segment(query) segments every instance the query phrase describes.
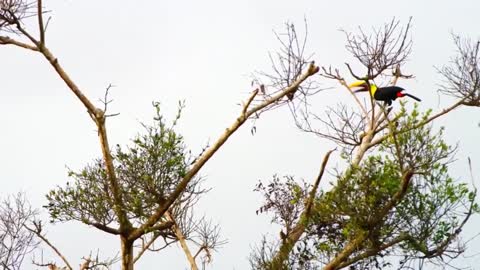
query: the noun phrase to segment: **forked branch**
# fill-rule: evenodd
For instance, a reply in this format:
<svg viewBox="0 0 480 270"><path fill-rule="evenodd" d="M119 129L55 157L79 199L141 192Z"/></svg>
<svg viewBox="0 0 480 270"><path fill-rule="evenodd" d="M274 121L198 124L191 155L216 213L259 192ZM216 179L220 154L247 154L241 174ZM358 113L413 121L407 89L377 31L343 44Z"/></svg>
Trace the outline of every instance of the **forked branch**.
<svg viewBox="0 0 480 270"><path fill-rule="evenodd" d="M311 63L308 69L295 81L289 86L285 88L281 91L257 105L253 105L247 102L242 109L242 113L240 115L228 129L218 138L216 142L212 145L199 157L174 190L165 201L143 225L136 229L130 234L129 239L134 240L140 237L144 231L155 224L164 214L181 194L185 189L191 180L205 164L229 138L230 136L252 116L273 105L288 94L296 91L301 84L307 79L315 74L319 71L319 67L312 63ZM251 108L245 107L249 104Z"/></svg>
<svg viewBox="0 0 480 270"><path fill-rule="evenodd" d="M40 221L35 221L34 223L33 221L34 228L31 228L27 226L25 226L28 230L32 232L48 246L52 249L57 256L61 258L61 259L65 264L67 268L67 269L71 270L73 269L64 255L49 241L46 237L42 235L42 225Z"/></svg>
<svg viewBox="0 0 480 270"><path fill-rule="evenodd" d="M309 194L305 201L305 207L299 219L293 228L287 233L286 237L282 241L281 245L273 258L271 262L271 269L282 269L282 266L288 258L291 251L295 245L299 240L305 231L307 225L311 217L312 209L320 182L323 176L328 161L331 154L334 150L329 150L326 154L323 159L318 177L317 177Z"/></svg>

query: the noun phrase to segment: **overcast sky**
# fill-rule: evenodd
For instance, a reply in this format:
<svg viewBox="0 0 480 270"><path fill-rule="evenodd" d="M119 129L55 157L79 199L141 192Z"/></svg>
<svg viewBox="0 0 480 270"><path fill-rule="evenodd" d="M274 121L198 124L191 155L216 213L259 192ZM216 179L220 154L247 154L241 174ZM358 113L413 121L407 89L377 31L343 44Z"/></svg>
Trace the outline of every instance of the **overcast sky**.
<svg viewBox="0 0 480 270"><path fill-rule="evenodd" d="M151 101L161 101L166 116L174 116L178 100L185 100L187 105L179 128L194 153L213 140L234 120L240 109L238 104L249 95L251 79L250 74L255 71L270 71L269 53L280 47L272 31L282 32L285 21L293 22L302 30L304 17L309 21L308 50L316 55L312 58L320 65L339 67L345 73L343 63L354 61L345 50L345 36L339 29L354 30L360 25L366 29L388 22L394 17L406 22L413 15L413 52L403 72L414 74L415 79L398 83L424 100L419 107L438 109L449 104L449 99L439 99L436 91L441 78L434 69L447 63L454 52L451 32L476 39L480 37L478 25L479 1L470 0L458 1L254 1L143 1L45 0L52 18L48 26L47 45L88 97L95 100L101 97L108 84L113 83L111 112L120 112L119 116L109 120L108 127L111 145L127 143L140 129L139 121L150 121L153 114ZM40 55L17 48L2 46L0 50L0 126L0 177L2 185L0 196L25 190L33 205L39 208L46 203L44 196L50 189L67 181L66 166L77 169L101 154L94 125L83 107ZM257 124L256 136L250 134L251 122L241 128L205 167L200 174L206 178L206 186L213 189L198 203L198 210L219 223L229 243L214 256L211 269L248 269L248 256L252 246L258 243L263 233L278 235L278 228L271 228L269 217L255 215L261 197L252 191L259 179L269 180L274 173L294 175L310 182L317 172L324 153L332 147L331 143L300 132L295 127L288 110L284 108L264 114ZM458 110L435 124L446 126L446 138L449 143L459 143L459 152L450 172L456 179L470 181L466 159L471 156L478 181L480 176L480 150L478 146L480 114L478 108ZM48 236L65 254L73 265L78 265L81 257L98 248L103 256L113 256L118 250L119 240L78 223L69 223L48 226ZM158 254L144 256L138 264L137 269L186 269L187 262L178 247ZM334 88L319 94L317 112L321 113L327 105L332 105L349 96L337 94L340 88L333 82L323 79L322 86ZM474 218L463 233L465 238L472 237L478 230L480 219ZM480 256L467 259L461 258L456 263L460 266L480 266ZM469 243L468 256L480 252L480 238Z"/></svg>

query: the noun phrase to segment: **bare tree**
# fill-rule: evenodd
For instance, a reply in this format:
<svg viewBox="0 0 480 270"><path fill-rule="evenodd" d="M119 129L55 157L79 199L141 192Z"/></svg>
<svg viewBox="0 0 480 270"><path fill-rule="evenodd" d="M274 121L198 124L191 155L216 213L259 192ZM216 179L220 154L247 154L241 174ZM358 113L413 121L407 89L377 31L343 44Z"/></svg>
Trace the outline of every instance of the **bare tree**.
<svg viewBox="0 0 480 270"><path fill-rule="evenodd" d="M22 264L26 256L29 254L38 246L38 242L33 233L26 229L26 225L34 219L37 213L28 203L23 193L19 193L14 196L10 196L4 199L0 204L0 265L3 269L8 270L21 269Z"/></svg>
<svg viewBox="0 0 480 270"><path fill-rule="evenodd" d="M50 269L73 269L71 265L63 254L52 243L47 237L44 232L44 227L42 223L38 218L38 210L32 208L29 203L24 193L19 193L14 196L9 196L2 201L0 205L0 263L1 269L8 270L23 269L25 259L31 254L33 257L33 264L40 267L47 267ZM115 257L111 259L100 260L98 251L94 257L92 253L88 256L82 258L82 263L79 269L83 270L92 269L98 270L105 269L109 269L119 259ZM35 254L42 250L44 246L53 251L61 260L65 266L61 267L53 262L44 262L41 255L41 261L35 260Z"/></svg>

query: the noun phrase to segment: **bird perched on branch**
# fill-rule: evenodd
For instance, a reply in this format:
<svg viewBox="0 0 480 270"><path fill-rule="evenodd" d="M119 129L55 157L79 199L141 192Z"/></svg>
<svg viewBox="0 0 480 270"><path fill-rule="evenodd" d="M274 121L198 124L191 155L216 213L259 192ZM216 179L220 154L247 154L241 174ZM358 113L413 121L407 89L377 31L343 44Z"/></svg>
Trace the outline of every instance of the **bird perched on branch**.
<svg viewBox="0 0 480 270"><path fill-rule="evenodd" d="M360 92L368 91L370 85L370 92L374 99L380 101L384 101L387 105L391 105L393 101L399 98L407 96L412 98L418 101L422 101L419 98L407 93L404 93L405 89L401 87L396 86L378 87L374 84L369 84L365 81L358 81L347 86L350 88L362 87L359 89L354 91L355 93Z"/></svg>

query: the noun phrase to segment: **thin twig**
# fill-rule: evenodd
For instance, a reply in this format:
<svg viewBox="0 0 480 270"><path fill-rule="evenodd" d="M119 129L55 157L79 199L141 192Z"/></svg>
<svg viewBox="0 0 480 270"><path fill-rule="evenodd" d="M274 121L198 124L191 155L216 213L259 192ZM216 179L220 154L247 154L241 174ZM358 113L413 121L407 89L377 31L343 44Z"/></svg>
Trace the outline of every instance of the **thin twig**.
<svg viewBox="0 0 480 270"><path fill-rule="evenodd" d="M45 30L43 20L42 1L43 0L37 0L37 12L38 22L40 37L40 43L39 45L43 47L44 45L45 47Z"/></svg>
<svg viewBox="0 0 480 270"><path fill-rule="evenodd" d="M5 45L13 45L30 50L39 52L39 50L37 46L35 46L25 43L15 40L7 36L0 36L0 44Z"/></svg>
<svg viewBox="0 0 480 270"><path fill-rule="evenodd" d="M26 229L32 232L49 246L62 260L65 264L69 270L71 270L73 269L69 263L66 258L48 239L41 234L41 223L34 222L35 229L29 228L28 226L24 225Z"/></svg>

